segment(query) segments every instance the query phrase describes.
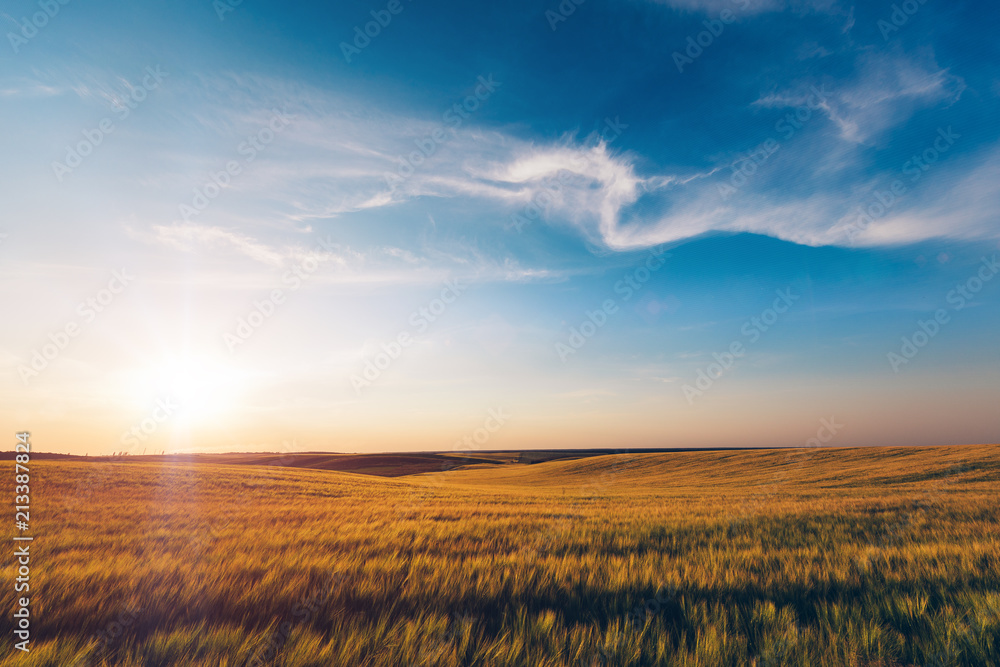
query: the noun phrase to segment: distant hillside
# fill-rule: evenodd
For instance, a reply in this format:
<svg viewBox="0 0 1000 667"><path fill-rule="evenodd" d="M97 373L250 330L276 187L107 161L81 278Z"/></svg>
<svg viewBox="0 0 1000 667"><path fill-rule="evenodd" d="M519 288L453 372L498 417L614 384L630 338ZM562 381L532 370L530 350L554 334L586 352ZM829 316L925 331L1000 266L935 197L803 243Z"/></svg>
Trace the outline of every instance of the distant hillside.
<svg viewBox="0 0 1000 667"><path fill-rule="evenodd" d="M449 484L546 488L590 486L596 490L608 486L631 485L645 489L716 486L721 488L785 484L808 485L825 489L918 483L936 480L980 482L1000 481L1000 444L932 447L708 450L648 450L628 452L612 450L580 450L359 454L315 453L247 453L88 457L40 453L31 455L36 459L69 460L87 462L176 463L304 468L385 477L407 477L419 485L428 474ZM11 460L13 454L5 451L0 458Z"/></svg>

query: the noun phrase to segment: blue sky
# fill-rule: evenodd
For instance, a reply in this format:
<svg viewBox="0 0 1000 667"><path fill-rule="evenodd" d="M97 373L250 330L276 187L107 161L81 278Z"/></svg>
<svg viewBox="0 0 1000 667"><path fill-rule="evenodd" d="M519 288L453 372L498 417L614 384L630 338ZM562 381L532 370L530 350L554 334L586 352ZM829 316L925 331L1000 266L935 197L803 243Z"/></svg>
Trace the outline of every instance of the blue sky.
<svg viewBox="0 0 1000 667"><path fill-rule="evenodd" d="M843 424L828 445L936 444L1000 441L997 329L1000 288L992 260L1000 251L998 11L989 3L868 3L701 0L477 4L404 0L368 3L79 2L49 4L15 0L0 15L5 37L0 53L1 187L0 266L9 323L0 337L0 420L54 451L285 449L359 451L452 448L499 408L509 417L476 448L804 445L830 417Z"/></svg>

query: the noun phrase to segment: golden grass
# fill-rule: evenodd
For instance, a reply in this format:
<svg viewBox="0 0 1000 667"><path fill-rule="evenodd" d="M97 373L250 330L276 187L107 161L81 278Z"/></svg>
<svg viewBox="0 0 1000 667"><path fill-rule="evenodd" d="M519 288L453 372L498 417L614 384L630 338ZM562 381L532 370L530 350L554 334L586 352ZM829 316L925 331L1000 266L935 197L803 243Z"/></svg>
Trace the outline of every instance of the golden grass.
<svg viewBox="0 0 1000 667"><path fill-rule="evenodd" d="M997 665L1000 652L1000 548L997 501L1000 484L1000 446L948 448L849 449L617 455L548 463L471 466L442 473L386 478L305 469L156 462L33 462L32 467L34 542L32 547L33 647L30 657L8 650L0 665L284 666L375 665L589 666L596 665ZM1 596L5 610L14 607L9 585Z"/></svg>

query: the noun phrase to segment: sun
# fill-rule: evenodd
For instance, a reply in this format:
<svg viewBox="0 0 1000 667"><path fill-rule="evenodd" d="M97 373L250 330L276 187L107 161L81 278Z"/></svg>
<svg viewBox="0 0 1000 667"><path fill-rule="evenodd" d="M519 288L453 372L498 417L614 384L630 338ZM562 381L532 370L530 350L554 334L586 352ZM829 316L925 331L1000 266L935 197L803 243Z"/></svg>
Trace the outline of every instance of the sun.
<svg viewBox="0 0 1000 667"><path fill-rule="evenodd" d="M180 426L188 426L221 420L237 407L238 399L245 384L244 373L225 361L213 357L182 354L167 356L143 371L140 384L144 386L144 393L160 400L167 401L175 408L171 421Z"/></svg>

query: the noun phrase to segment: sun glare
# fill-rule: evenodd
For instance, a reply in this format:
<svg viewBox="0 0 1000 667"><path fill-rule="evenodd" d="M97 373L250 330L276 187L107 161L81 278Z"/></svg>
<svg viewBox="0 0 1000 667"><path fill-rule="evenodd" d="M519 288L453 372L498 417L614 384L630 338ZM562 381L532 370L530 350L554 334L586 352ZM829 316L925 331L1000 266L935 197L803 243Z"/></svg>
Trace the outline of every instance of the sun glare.
<svg viewBox="0 0 1000 667"><path fill-rule="evenodd" d="M236 407L238 398L245 383L244 375L230 364L205 356L176 355L165 358L157 364L138 373L144 394L167 403L173 412L171 422L178 426L204 425L221 420Z"/></svg>

